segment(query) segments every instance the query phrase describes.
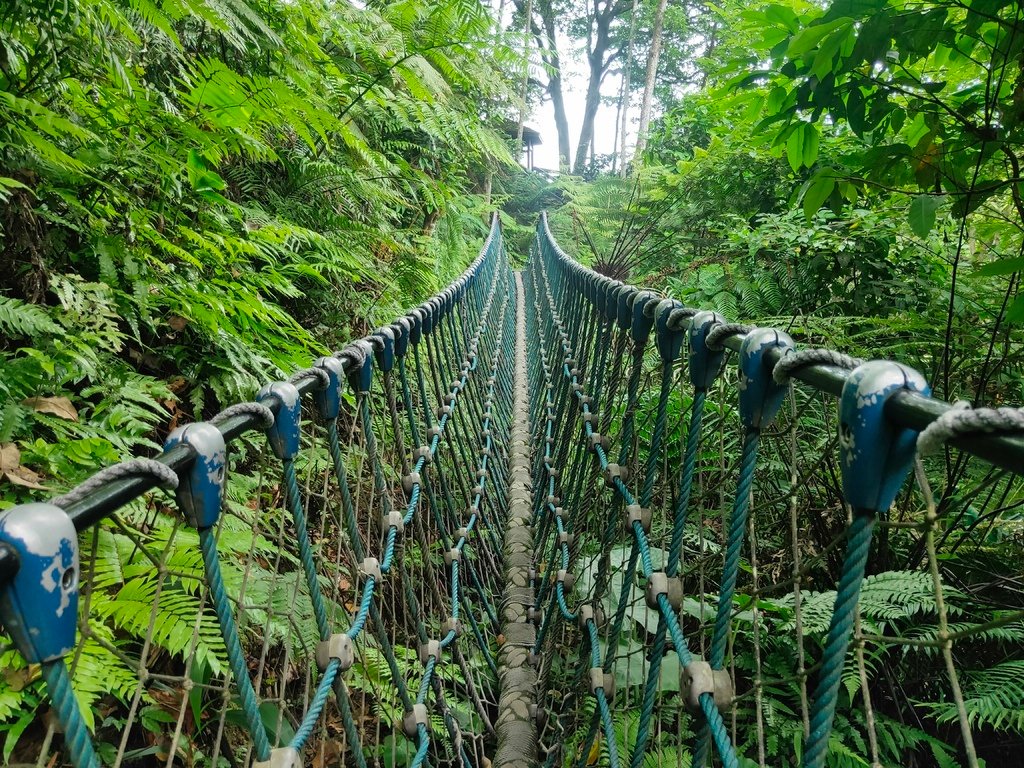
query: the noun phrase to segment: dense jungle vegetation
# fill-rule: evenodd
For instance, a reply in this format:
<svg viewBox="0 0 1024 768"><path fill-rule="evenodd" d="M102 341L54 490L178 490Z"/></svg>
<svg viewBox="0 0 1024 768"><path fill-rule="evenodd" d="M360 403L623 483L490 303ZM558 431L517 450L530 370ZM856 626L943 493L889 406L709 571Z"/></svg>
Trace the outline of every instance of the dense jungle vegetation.
<svg viewBox="0 0 1024 768"><path fill-rule="evenodd" d="M0 19L0 508L49 497L119 459L154 453L174 425L206 417L375 327L449 282L477 254L491 209L500 208L515 258L525 258L538 212L548 208L561 245L598 271L744 322L786 327L800 342L908 362L928 375L937 397L981 406L1024 403L1024 176L1024 6L1014 0L782 0L772 3L646 0L380 1L312 0L4 0ZM989 767L1018 765L1024 742L1024 620L1001 621L1024 604L1024 488L1019 481L953 451L928 461L941 519L941 562L956 630L992 624L955 648L980 761ZM935 648L877 649L867 658L883 766L967 765L941 659ZM120 655L137 654L142 628L120 570L107 574L91 609L103 643L88 643L76 692L98 736L121 715L136 681ZM919 536L910 528L891 531L873 557L862 619L874 633L933 639L938 630ZM46 707L39 676L10 650L0 651L0 738L4 762L34 760ZM516 162L522 123L542 100L553 106L561 167L558 174L526 172ZM845 522L834 460L802 484L799 497L816 522L807 535L818 552ZM861 679L849 674L830 766L869 766ZM765 765L791 765L802 735L794 686L765 691L772 717ZM762 513L761 547L775 574L789 573L784 459L777 458L771 487L782 500ZM827 628L836 564L823 555L813 572L803 632L808 649L819 648ZM783 599L756 601L770 627L765 665L784 668L795 654L791 606ZM832 444L834 401L802 402L799 419L808 465ZM156 644L169 665L181 657L200 608L185 598ZM563 63L581 62L587 81L581 133L569 135ZM649 755L650 764L690 765L676 734ZM596 155L594 133L612 112L616 152ZM101 542L118 568L133 564L120 531ZM172 726L149 699L144 720L155 741ZM241 472L230 502L242 510L258 483ZM725 446L707 446L702 465L726 468ZM694 504L728 507L710 482ZM645 641L644 615L621 653ZM738 638L736 664L742 673L754 663ZM900 514L921 510L921 498L907 493ZM408 754L391 749L378 755L388 765ZM203 754L188 754L178 764L207 765ZM210 664L222 653L212 632ZM616 727L636 727L623 711Z"/></svg>

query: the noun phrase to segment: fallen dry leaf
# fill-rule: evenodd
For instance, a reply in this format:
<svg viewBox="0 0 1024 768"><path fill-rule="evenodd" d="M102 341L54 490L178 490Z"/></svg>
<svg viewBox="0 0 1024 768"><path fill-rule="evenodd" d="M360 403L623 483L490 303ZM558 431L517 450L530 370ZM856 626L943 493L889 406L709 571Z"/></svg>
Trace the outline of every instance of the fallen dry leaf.
<svg viewBox="0 0 1024 768"><path fill-rule="evenodd" d="M78 412L67 397L33 397L23 401L23 405L31 408L39 412L51 414L63 419L77 422L79 419Z"/></svg>
<svg viewBox="0 0 1024 768"><path fill-rule="evenodd" d="M20 451L14 443L0 444L0 475L15 485L38 490L49 490L46 486L41 483L42 477L30 469L20 465Z"/></svg>

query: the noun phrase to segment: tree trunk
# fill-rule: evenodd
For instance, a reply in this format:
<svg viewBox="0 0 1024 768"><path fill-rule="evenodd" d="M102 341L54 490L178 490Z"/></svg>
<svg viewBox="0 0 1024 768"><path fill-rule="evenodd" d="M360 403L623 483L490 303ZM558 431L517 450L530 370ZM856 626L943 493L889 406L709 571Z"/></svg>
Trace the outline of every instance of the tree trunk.
<svg viewBox="0 0 1024 768"><path fill-rule="evenodd" d="M547 39L544 51L550 71L547 89L553 108L558 142L559 172L567 171L569 167L570 147L569 130L562 87L561 64L556 39L555 16L551 0L543 0L540 4L540 11Z"/></svg>
<svg viewBox="0 0 1024 768"><path fill-rule="evenodd" d="M626 138L627 132L628 113L630 104L631 75L636 23L637 0L633 0L631 10L630 29L625 60L623 69L622 92L619 105L620 113L620 124L617 129L619 145L618 156L620 164L619 175L624 178L627 174Z"/></svg>
<svg viewBox="0 0 1024 768"><path fill-rule="evenodd" d="M659 0L655 15L652 36L651 46L648 57L645 86L643 96L635 157L640 157L646 145L654 89L657 73L661 47L665 12L667 0Z"/></svg>
<svg viewBox="0 0 1024 768"><path fill-rule="evenodd" d="M621 49L609 52L612 42L610 32L613 20L627 11L629 7L624 0L593 0L593 14L590 18L588 28L588 52L589 78L582 125L573 168L573 173L580 173L585 165L594 137L594 124L600 104L602 81L612 62L621 53Z"/></svg>

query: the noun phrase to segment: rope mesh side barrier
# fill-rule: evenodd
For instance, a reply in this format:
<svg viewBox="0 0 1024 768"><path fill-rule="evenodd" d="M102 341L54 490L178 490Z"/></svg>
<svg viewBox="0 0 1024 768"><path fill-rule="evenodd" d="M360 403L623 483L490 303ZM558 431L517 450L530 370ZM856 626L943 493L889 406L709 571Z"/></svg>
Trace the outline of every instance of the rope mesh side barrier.
<svg viewBox="0 0 1024 768"><path fill-rule="evenodd" d="M3 652L6 669L31 681L41 671L39 710L17 720L22 748L12 744L14 761L81 766L151 764L298 766L314 760L357 765L480 765L492 745L496 700L497 611L493 604L507 497L512 354L516 311L498 218L478 257L454 284L410 313L288 379L265 386L254 402L232 405L209 421L190 424L171 433L162 456L110 467L50 503L19 506L0 516L3 549L2 620L14 643ZM157 485L173 489L174 502L148 492ZM53 719L41 716L52 700Z"/></svg>
<svg viewBox="0 0 1024 768"><path fill-rule="evenodd" d="M535 583L542 690L541 762L549 765L798 765L881 764L885 748L892 754L894 711L878 666L901 648L935 648L943 663L935 670L960 733L957 739L914 742L943 761L978 765L953 644L985 636L992 621L951 631L947 596L968 597L945 583L938 545L944 529L920 462L914 488L906 489L918 433L927 427L922 454L946 442L1017 474L1024 468L1019 413L1014 409L981 409L977 416L930 399L921 375L897 363L861 360L834 350L800 347L783 331L737 323L607 278L580 265L558 247L542 215L526 269L528 323L539 347L531 373L535 443ZM920 531L923 567L879 571L880 551L892 530ZM901 578L911 585L923 608L884 607L891 618L879 620L878 596ZM878 627L914 628L916 620L935 628L927 639L882 634ZM1024 617L1019 608L992 611L994 622L1019 623ZM1020 489L1020 477L997 473L1005 495ZM832 507L808 507L834 495L822 491L833 482L841 494ZM807 577L823 570L833 574L835 589ZM812 412L825 418L819 429L800 428Z"/></svg>
<svg viewBox="0 0 1024 768"><path fill-rule="evenodd" d="M452 285L396 321L210 418L173 431L161 456L111 466L62 496L0 512L0 664L31 710L9 712L0 686L0 718L10 762L42 765L351 766L568 767L884 765L901 749L928 751L939 764L981 765L970 712L972 644L1005 627L1024 626L1024 606L977 604L943 559L1024 492L1024 423L1019 409L953 406L930 399L926 379L907 366L804 345L782 330L737 323L589 271L560 249L542 215L523 271L511 271L497 216L479 256ZM945 447L992 462L975 503L979 521L961 535L949 518L950 494L933 492L935 458ZM932 678L945 740L894 725L931 716L893 691L884 667L909 657ZM969 603L983 620L960 620Z"/></svg>

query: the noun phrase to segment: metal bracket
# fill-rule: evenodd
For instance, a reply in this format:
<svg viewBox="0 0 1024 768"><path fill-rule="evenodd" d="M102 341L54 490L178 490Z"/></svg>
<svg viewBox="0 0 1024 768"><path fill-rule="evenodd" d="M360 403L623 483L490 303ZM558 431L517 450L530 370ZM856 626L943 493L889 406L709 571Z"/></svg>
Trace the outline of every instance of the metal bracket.
<svg viewBox="0 0 1024 768"><path fill-rule="evenodd" d="M9 545L18 553L19 567L12 579L0 590L0 620L27 662L37 663L59 659L73 650L76 636L79 574L78 539L75 527L68 515L60 508L52 504L32 503L14 507L0 514L0 541Z"/></svg>
<svg viewBox="0 0 1024 768"><path fill-rule="evenodd" d="M328 640L319 642L316 647L315 656L317 666L320 672L324 672L331 660L339 660L339 669L343 672L351 668L354 662L354 646L351 638L346 634L332 634Z"/></svg>
<svg viewBox="0 0 1024 768"><path fill-rule="evenodd" d="M917 431L896 426L885 415L885 406L888 399L899 391L908 390L928 396L930 389L923 375L908 367L888 361L869 361L854 369L844 384L839 403L841 467L844 497L855 510L885 511L890 507L911 468L915 453Z"/></svg>
<svg viewBox="0 0 1024 768"><path fill-rule="evenodd" d="M394 331L388 326L376 330L371 336L371 342L374 347L374 354L375 360L379 368L386 373L393 369L395 357L394 352Z"/></svg>
<svg viewBox="0 0 1024 768"><path fill-rule="evenodd" d="M693 661L688 665L680 670L680 690L686 709L692 713L701 713L700 698L703 694L707 693L713 696L716 707L722 712L728 709L732 702L733 696L733 687L731 678L727 670L713 670L707 661Z"/></svg>
<svg viewBox="0 0 1024 768"><path fill-rule="evenodd" d="M274 412L274 423L266 431L267 438L276 456L283 460L292 459L299 452L300 444L301 400L298 390L294 384L283 380L265 385L257 395L257 402L270 407ZM276 401L278 407L274 410L271 405Z"/></svg>
<svg viewBox="0 0 1024 768"><path fill-rule="evenodd" d="M164 442L164 452L179 444L189 445L194 454L194 459L187 473L181 474L176 496L179 507L185 516L189 525L195 528L209 528L216 524L222 509L226 464L226 448L223 436L217 427L207 422L198 422L175 429Z"/></svg>
<svg viewBox="0 0 1024 768"><path fill-rule="evenodd" d="M655 310L655 325L656 345L663 363L667 365L672 363L680 356L684 335L682 330L670 328L668 324L669 318L672 311L684 307L681 303L672 299L664 299L657 306Z"/></svg>

